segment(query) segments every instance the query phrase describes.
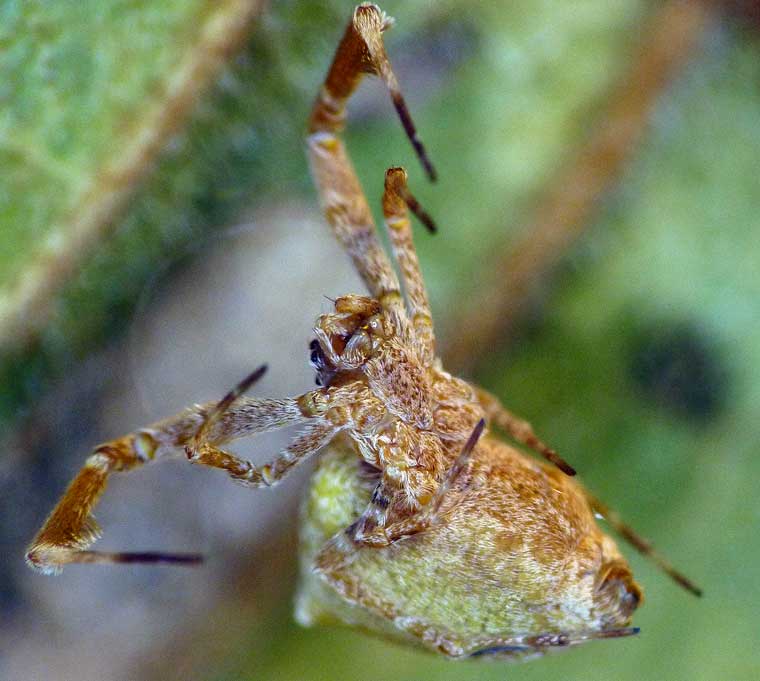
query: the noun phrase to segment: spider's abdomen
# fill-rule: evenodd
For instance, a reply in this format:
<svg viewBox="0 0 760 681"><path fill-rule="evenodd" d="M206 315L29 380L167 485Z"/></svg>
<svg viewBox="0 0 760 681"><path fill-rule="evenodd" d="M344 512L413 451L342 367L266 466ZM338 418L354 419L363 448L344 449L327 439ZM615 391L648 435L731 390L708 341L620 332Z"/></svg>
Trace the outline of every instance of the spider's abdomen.
<svg viewBox="0 0 760 681"><path fill-rule="evenodd" d="M302 531L302 573L296 616L303 625L330 622L353 624L407 641L409 637L397 624L402 617L408 632L410 622L420 621L446 635L425 644L453 656L477 653L479 642L498 637L551 632L590 632L627 626L642 594L613 541L599 530L581 487L571 479L501 443L486 437L477 447L470 467L446 496L439 521L426 530L384 548L360 550L353 561L331 575L316 575L312 570L315 555L328 539L352 523L364 508L373 488L363 477L351 448L335 447L322 458L304 508ZM360 592L377 607L359 606L351 594ZM499 652L503 655L526 654L526 649Z"/></svg>

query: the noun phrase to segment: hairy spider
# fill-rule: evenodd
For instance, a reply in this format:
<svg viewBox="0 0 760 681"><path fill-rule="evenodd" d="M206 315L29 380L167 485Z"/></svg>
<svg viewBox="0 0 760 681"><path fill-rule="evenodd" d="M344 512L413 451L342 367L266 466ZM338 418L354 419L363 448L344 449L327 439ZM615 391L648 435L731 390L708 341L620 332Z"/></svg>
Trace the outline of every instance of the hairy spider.
<svg viewBox="0 0 760 681"><path fill-rule="evenodd" d="M317 471L309 499L315 499L326 480L334 491L322 510L306 509L304 532L305 573L298 598L297 617L303 624L337 619L412 641L452 657L472 655L522 656L585 641L634 634L629 621L643 596L616 544L598 528L593 514L603 514L622 535L692 593L700 592L572 478L576 471L537 438L530 425L505 409L493 395L445 372L436 353L431 312L411 233L409 210L433 231L435 226L410 193L404 168L387 169L382 207L400 280L379 241L368 205L339 135L345 120L345 104L365 74L377 75L385 82L404 127L430 179L436 174L418 137L383 47L382 34L392 21L374 5L364 3L355 9L309 118L307 142L309 161L327 220L366 285L370 295L345 295L334 301L334 311L318 317L309 349L318 389L287 399L255 399L243 395L266 369L257 369L219 402L201 405L95 448L32 543L26 557L31 567L53 574L69 563L197 563L197 554L109 553L87 550L100 533L91 513L111 473L129 470L179 450L193 463L223 470L249 488L275 485L298 463L331 444ZM301 423L303 431L271 462L259 467L221 448L234 439ZM546 458L552 465L538 462L489 435L492 425Z"/></svg>

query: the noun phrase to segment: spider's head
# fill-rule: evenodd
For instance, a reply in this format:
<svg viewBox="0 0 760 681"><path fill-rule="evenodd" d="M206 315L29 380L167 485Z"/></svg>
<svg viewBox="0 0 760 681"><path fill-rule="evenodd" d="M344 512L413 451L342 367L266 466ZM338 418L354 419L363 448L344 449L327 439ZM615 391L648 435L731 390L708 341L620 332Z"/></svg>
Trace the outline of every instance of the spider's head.
<svg viewBox="0 0 760 681"><path fill-rule="evenodd" d="M359 369L376 354L379 348L394 332L392 324L378 301L370 297L357 295L347 295L338 298L335 302L335 313L321 315L318 319L314 330L317 337L310 345L310 360L317 373L317 383L327 387L338 372L351 372Z"/></svg>

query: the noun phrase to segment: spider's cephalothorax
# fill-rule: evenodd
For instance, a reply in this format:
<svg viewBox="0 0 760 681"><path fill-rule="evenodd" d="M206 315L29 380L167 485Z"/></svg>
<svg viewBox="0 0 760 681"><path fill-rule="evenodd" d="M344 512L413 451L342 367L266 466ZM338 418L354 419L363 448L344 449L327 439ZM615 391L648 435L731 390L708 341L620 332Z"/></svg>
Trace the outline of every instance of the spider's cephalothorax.
<svg viewBox="0 0 760 681"><path fill-rule="evenodd" d="M361 457L381 474L366 511L351 527L351 540L378 545L390 543L401 528L406 534L413 514L430 501L475 426L484 415L471 386L445 373L417 335L396 282L394 289L381 292L379 299L358 295L342 296L335 301L333 313L320 316L314 329L318 339L310 345L312 364L318 369L318 381L327 388L327 394L348 391L357 395L351 404L342 406L330 416L345 426ZM405 182L405 172L392 168L388 173L387 192L396 176ZM428 329L430 315L426 311L421 317ZM419 301L427 309L427 299ZM403 228L408 230L408 219Z"/></svg>
<svg viewBox="0 0 760 681"><path fill-rule="evenodd" d="M249 487L272 486L310 455L326 448L307 498L303 526L303 573L296 615L303 624L338 620L406 640L449 656L528 656L588 640L631 635L630 620L642 594L616 544L598 528L593 515L599 513L684 587L697 594L699 590L661 558L616 515L573 480L574 470L536 437L530 425L504 408L496 397L444 371L436 352L431 312L411 233L409 210L429 228L435 228L408 189L406 172L397 166L386 171L382 208L399 276L379 242L367 203L341 140L345 104L365 74L375 74L385 81L407 133L431 180L436 175L419 140L384 50L381 33L392 23L375 5L363 4L355 9L310 116L306 149L327 221L369 290L369 295L345 295L334 301L334 311L318 317L309 351L319 389L288 399L256 399L242 395L265 372L262 366L217 403L203 404L96 448L28 548L29 565L50 574L69 563L198 562L198 556L157 553L106 553L87 550L100 533L90 513L112 472L128 471L171 452L183 451L191 463L217 468ZM271 462L259 467L220 447L228 441L300 423L302 432ZM495 427L546 458L551 464L539 462L489 435L487 427Z"/></svg>

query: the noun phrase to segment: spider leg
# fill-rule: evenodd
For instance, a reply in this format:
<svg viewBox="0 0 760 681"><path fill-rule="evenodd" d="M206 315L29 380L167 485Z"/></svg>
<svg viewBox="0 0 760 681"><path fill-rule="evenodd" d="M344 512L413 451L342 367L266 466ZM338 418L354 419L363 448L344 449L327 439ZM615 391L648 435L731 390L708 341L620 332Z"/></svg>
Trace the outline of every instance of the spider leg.
<svg viewBox="0 0 760 681"><path fill-rule="evenodd" d="M435 489L436 481L432 472L418 469L404 472L407 484L402 493L398 489L398 484L381 478L373 492L371 499L357 521L344 531L351 542L343 547L349 554L353 554L356 546L384 547L402 538L422 531L428 527L433 520L431 501L435 498L435 493L431 494L428 490ZM425 506L410 513L409 506L410 498L409 487L424 495L421 500Z"/></svg>
<svg viewBox="0 0 760 681"><path fill-rule="evenodd" d="M636 627L625 627L613 629L572 632L558 632L518 635L506 637L493 637L485 636L468 642L467 648L462 654L470 657L491 656L510 656L522 654L540 653L553 649L576 645L595 640L626 637L639 634L640 629Z"/></svg>
<svg viewBox="0 0 760 681"><path fill-rule="evenodd" d="M480 387L475 387L478 401L486 413L488 420L509 435L516 441L528 447L552 463L569 476L577 475L575 469L562 459L556 452L541 441L536 435L530 423L518 417L504 407L497 397Z"/></svg>
<svg viewBox="0 0 760 681"><path fill-rule="evenodd" d="M318 419L308 425L301 434L295 437L285 449L270 462L258 468L250 462L208 443L203 443L195 450L188 449L188 460L192 463L221 469L225 471L234 479L249 487L265 487L272 486L278 482L295 466L327 445L340 429L325 419Z"/></svg>
<svg viewBox="0 0 760 681"><path fill-rule="evenodd" d="M314 104L308 125L307 147L312 172L324 211L333 231L373 296L385 307L399 309L401 304L398 280L376 234L374 222L363 191L339 134L345 123L345 105L365 74L376 74L385 81L406 131L424 164L434 174L418 138L382 44L382 33L390 24L390 20L374 5L364 4L357 7L340 43L325 81Z"/></svg>
<svg viewBox="0 0 760 681"><path fill-rule="evenodd" d="M624 522L619 514L595 497L584 490L585 495L590 505L595 512L604 517L619 534L640 553L654 562L656 566L683 588L698 597L702 596L703 591L689 579L673 567L666 559L656 552L650 541L643 538Z"/></svg>
<svg viewBox="0 0 760 681"><path fill-rule="evenodd" d="M387 523L391 507L394 500L394 491L382 478L373 491L370 501L358 520L345 531L352 541L357 544L381 546L390 543L385 532L385 528ZM350 545L346 545L349 551L353 550Z"/></svg>
<svg viewBox="0 0 760 681"><path fill-rule="evenodd" d="M393 20L385 15L377 6L370 3L364 3L356 8L352 22L363 41L369 60L369 64L363 64L366 70L379 76L385 84L406 134L412 145L430 181L436 181L437 173L430 160L422 143L418 137L416 129L385 50L382 38L382 32L393 24Z"/></svg>
<svg viewBox="0 0 760 681"><path fill-rule="evenodd" d="M426 366L431 366L435 356L435 342L431 310L417 254L413 242L412 233L407 209L411 209L430 231L435 231L435 226L431 218L419 205L407 187L407 173L403 168L395 167L387 170L385 178L385 189L382 202L384 215L394 254L399 266L406 296L408 310L418 347L420 358Z"/></svg>
<svg viewBox="0 0 760 681"><path fill-rule="evenodd" d="M292 424L308 422L310 426L270 466L261 468L262 478L278 479L307 454L309 447L321 447L328 441L327 432L334 433L339 426L331 424L328 429L324 416L335 403L324 391L314 391L295 398L276 400L257 400L240 396L241 391L264 372L261 368L219 402L191 407L180 414L99 446L89 457L60 500L27 550L27 563L45 573L57 573L68 563L197 563L201 557L193 554L141 553L103 553L85 550L100 536L100 530L92 515L92 511L106 487L109 476L115 472L126 472L186 446L195 454L194 448L199 445L196 462L224 469L234 476L255 483L254 466L218 449L216 445L253 434L277 429ZM339 400L346 396L338 393L334 399Z"/></svg>
<svg viewBox="0 0 760 681"><path fill-rule="evenodd" d="M201 556L190 554L142 553L111 553L87 551L87 547L100 537L101 532L91 512L105 489L109 475L113 472L125 472L137 467L149 460L155 453L154 441L149 436L143 437L141 432L101 445L91 454L60 500L27 550L26 559L30 566L48 574L58 573L64 565L71 563L124 563L133 562L156 563L196 563L201 560Z"/></svg>
<svg viewBox="0 0 760 681"><path fill-rule="evenodd" d="M357 521L327 542L320 555L325 559L329 556L329 560L332 565L346 565L353 561L358 551L364 547L384 547L403 538L424 531L439 519L442 503L452 487L467 469L478 441L485 429L485 420L481 419L473 430L457 459L448 470L444 479L426 501L423 507L411 515L399 513L397 502L398 492L394 493L394 487L382 478L378 483L366 508Z"/></svg>

